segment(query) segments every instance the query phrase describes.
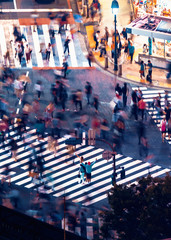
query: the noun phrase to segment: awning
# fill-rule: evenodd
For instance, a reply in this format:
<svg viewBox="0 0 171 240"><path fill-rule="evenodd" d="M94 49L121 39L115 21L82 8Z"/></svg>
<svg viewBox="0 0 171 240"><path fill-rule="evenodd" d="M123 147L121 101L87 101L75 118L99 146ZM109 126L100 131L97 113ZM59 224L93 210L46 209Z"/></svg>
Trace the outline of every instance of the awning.
<svg viewBox="0 0 171 240"><path fill-rule="evenodd" d="M151 15L145 15L139 18L138 18L132 22L126 27L127 33L138 35L147 36L147 37L163 39L166 40L171 41L171 19L166 17L162 17Z"/></svg>

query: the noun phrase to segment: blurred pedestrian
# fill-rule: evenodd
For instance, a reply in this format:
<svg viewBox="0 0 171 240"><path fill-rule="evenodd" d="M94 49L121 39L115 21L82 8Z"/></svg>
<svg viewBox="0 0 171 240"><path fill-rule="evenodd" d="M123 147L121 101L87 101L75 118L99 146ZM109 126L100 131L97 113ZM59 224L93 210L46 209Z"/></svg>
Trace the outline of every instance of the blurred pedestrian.
<svg viewBox="0 0 171 240"><path fill-rule="evenodd" d="M87 99L87 104L89 105L90 104L90 100L92 93L92 88L91 83L87 81L85 87L85 91Z"/></svg>
<svg viewBox="0 0 171 240"><path fill-rule="evenodd" d="M138 139L138 143L140 146L141 142L141 138L144 137L145 137L145 127L143 122L142 121L138 121L137 126Z"/></svg>
<svg viewBox="0 0 171 240"><path fill-rule="evenodd" d="M144 61L141 61L140 66L140 71L139 69L140 74L140 78L143 79L145 76L144 70L145 71Z"/></svg>
<svg viewBox="0 0 171 240"><path fill-rule="evenodd" d="M48 45L46 49L46 59L49 63L50 57L50 56L52 48L51 43L48 43Z"/></svg>
<svg viewBox="0 0 171 240"><path fill-rule="evenodd" d="M122 169L120 172L121 178L122 180L125 179L125 170L123 166Z"/></svg>
<svg viewBox="0 0 171 240"><path fill-rule="evenodd" d="M43 91L43 88L42 83L39 79L34 86L34 88L37 93L38 100L40 100L40 97Z"/></svg>
<svg viewBox="0 0 171 240"><path fill-rule="evenodd" d="M69 50L69 46L70 40L68 35L64 43L64 55L67 50L68 52L68 57L70 53Z"/></svg>
<svg viewBox="0 0 171 240"><path fill-rule="evenodd" d="M65 79L67 74L68 69L68 65L67 58L64 58L63 63L63 67L62 69L64 76Z"/></svg>
<svg viewBox="0 0 171 240"><path fill-rule="evenodd" d="M144 118L144 114L146 110L146 104L144 100L143 99L142 97L141 99L138 103L139 112L140 112L142 118L142 122Z"/></svg>
<svg viewBox="0 0 171 240"><path fill-rule="evenodd" d="M129 54L130 58L130 62L132 65L134 53L135 51L135 47L134 47L132 42L131 41L129 46L128 44Z"/></svg>
<svg viewBox="0 0 171 240"><path fill-rule="evenodd" d="M32 49L27 45L29 44L26 44L25 52L26 56L26 60L27 64L30 62L31 58Z"/></svg>
<svg viewBox="0 0 171 240"><path fill-rule="evenodd" d="M14 158L15 161L17 161L17 152L18 146L16 141L15 141L12 137L9 143L9 144L11 148L12 158Z"/></svg>
<svg viewBox="0 0 171 240"><path fill-rule="evenodd" d="M166 136L166 120L164 117L161 121L160 125L161 127L162 139L163 144L164 142L164 140Z"/></svg>
<svg viewBox="0 0 171 240"><path fill-rule="evenodd" d="M120 83L117 83L115 89L115 94L117 92L119 95L120 97L122 94L122 89L119 84Z"/></svg>
<svg viewBox="0 0 171 240"><path fill-rule="evenodd" d="M123 107L125 108L127 105L127 98L129 94L129 87L128 89L127 84L128 83L124 82L124 86L122 88L122 93Z"/></svg>
<svg viewBox="0 0 171 240"><path fill-rule="evenodd" d="M110 33L109 35L108 27L105 27L105 32L104 36L106 44L107 45L108 45L108 41L109 37Z"/></svg>
<svg viewBox="0 0 171 240"><path fill-rule="evenodd" d="M82 97L82 92L79 88L76 92L76 112L78 110L77 106L78 107L79 104L79 110L81 111L82 109L82 99L83 95Z"/></svg>
<svg viewBox="0 0 171 240"><path fill-rule="evenodd" d="M99 103L99 96L96 94L95 93L93 100L93 105L95 109L95 113L98 113Z"/></svg>
<svg viewBox="0 0 171 240"><path fill-rule="evenodd" d="M94 58L93 52L91 51L90 50L87 56L87 58L90 68L92 66L92 62Z"/></svg>
<svg viewBox="0 0 171 240"><path fill-rule="evenodd" d="M168 132L168 140L170 140L171 134L171 118L169 118L167 126Z"/></svg>
<svg viewBox="0 0 171 240"><path fill-rule="evenodd" d="M152 66L151 60L148 60L148 65L147 63L148 69L148 74L152 80L152 70L153 64Z"/></svg>

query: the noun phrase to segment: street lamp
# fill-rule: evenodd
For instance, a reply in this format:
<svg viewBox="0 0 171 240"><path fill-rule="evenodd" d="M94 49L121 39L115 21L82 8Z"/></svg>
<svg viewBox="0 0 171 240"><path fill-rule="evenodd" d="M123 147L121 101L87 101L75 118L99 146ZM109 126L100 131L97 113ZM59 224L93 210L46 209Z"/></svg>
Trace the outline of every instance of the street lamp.
<svg viewBox="0 0 171 240"><path fill-rule="evenodd" d="M117 58L118 57L117 54L117 48L116 37L117 39L116 32L116 25L117 21L116 20L116 16L118 13L119 9L119 5L117 0L113 0L112 3L111 7L112 11L113 15L114 13L114 18L115 30L114 28L115 32L115 46L114 61L114 71L118 71L118 67Z"/></svg>

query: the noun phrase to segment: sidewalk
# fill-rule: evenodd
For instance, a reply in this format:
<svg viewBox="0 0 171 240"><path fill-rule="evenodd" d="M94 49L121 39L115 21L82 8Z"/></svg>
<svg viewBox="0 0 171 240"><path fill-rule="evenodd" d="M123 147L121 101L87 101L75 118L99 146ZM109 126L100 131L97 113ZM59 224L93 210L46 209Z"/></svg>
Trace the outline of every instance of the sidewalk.
<svg viewBox="0 0 171 240"><path fill-rule="evenodd" d="M114 17L111 10L111 0L100 0L102 12L102 20L99 26L98 23L98 19L97 15L93 24L90 19L83 18L87 33L87 38L89 45L90 49L94 49L95 45L94 38L94 31L100 30L100 37L104 36L104 30L107 25L110 34L114 29L114 20L113 22ZM135 47L134 60L133 64L127 63L129 62L124 62L122 69L122 76L126 81L131 82L142 85L149 85L149 83L145 80L141 80L139 71L140 69L140 65L136 63L138 57L138 53L142 53L143 37L134 36L133 43ZM120 34L124 26L125 27L130 23L130 19L131 7L129 1L125 0L118 0L119 4L119 12L117 18L117 28ZM171 84L166 78L167 70L161 69L153 68L152 79L152 83L149 87L153 87L169 89L171 88ZM113 73L113 67L114 69L113 60L111 57L111 47L112 38L110 35L107 48L108 62L108 66L107 70ZM104 69L106 64L105 62L105 58L103 57L100 58L100 51L97 52L93 51L96 63L98 63Z"/></svg>

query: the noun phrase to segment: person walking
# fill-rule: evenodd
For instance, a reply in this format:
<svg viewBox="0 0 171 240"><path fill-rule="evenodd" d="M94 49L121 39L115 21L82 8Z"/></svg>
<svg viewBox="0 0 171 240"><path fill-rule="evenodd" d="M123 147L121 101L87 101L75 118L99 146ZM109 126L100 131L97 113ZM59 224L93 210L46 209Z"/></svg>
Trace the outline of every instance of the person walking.
<svg viewBox="0 0 171 240"><path fill-rule="evenodd" d="M66 56L63 61L63 67L62 72L63 70L64 76L62 77L66 78L68 68L68 64Z"/></svg>
<svg viewBox="0 0 171 240"><path fill-rule="evenodd" d="M80 110L81 112L82 108L82 92L79 88L76 93L76 110L77 112L77 107L79 104Z"/></svg>
<svg viewBox="0 0 171 240"><path fill-rule="evenodd" d="M127 105L127 98L129 94L129 88L127 87L127 83L124 83L124 87L123 85L122 90L123 104L124 109Z"/></svg>
<svg viewBox="0 0 171 240"><path fill-rule="evenodd" d="M106 43L106 45L108 45L108 41L109 37L110 33L109 35L108 27L105 27L105 32L104 36Z"/></svg>
<svg viewBox="0 0 171 240"><path fill-rule="evenodd" d="M79 183L80 183L84 184L85 182L84 178L86 175L86 169L84 165L83 166L84 158L81 156L82 157L78 156L75 152L75 154L79 159L80 157L80 167L79 171L80 175Z"/></svg>
<svg viewBox="0 0 171 240"><path fill-rule="evenodd" d="M169 118L167 126L168 132L168 140L170 140L171 134L171 118Z"/></svg>
<svg viewBox="0 0 171 240"><path fill-rule="evenodd" d="M152 68L153 66L150 60L148 60L148 65L147 63L148 69L148 74L149 76L151 80L152 78Z"/></svg>
<svg viewBox="0 0 171 240"><path fill-rule="evenodd" d="M39 101L40 99L40 97L42 93L43 87L42 86L42 82L39 80L38 80L35 85L34 88L36 90L38 98Z"/></svg>
<svg viewBox="0 0 171 240"><path fill-rule="evenodd" d="M89 162L86 164L82 163L82 164L85 168L86 169L86 173L87 183L91 183L91 174L93 165L96 163L97 159L96 157L96 159L93 163Z"/></svg>
<svg viewBox="0 0 171 240"><path fill-rule="evenodd" d="M164 117L161 121L160 127L161 126L162 137L162 141L164 144L164 140L166 136L166 120Z"/></svg>
<svg viewBox="0 0 171 240"><path fill-rule="evenodd" d="M21 65L23 53L23 48L22 50L21 44L18 44L17 52L20 65Z"/></svg>
<svg viewBox="0 0 171 240"><path fill-rule="evenodd" d="M140 72L139 70L140 74L140 79L142 80L145 76L144 70L145 71L144 61L141 61L140 66Z"/></svg>
<svg viewBox="0 0 171 240"><path fill-rule="evenodd" d="M96 52L99 44L99 40L100 36L99 38L100 32L101 31L97 31L94 35L95 46L95 50Z"/></svg>
<svg viewBox="0 0 171 240"><path fill-rule="evenodd" d="M142 97L141 99L138 103L139 112L140 112L142 118L142 122L144 118L144 113L146 108L146 104L144 100L143 99Z"/></svg>
<svg viewBox="0 0 171 240"><path fill-rule="evenodd" d="M135 51L135 47L134 47L132 42L130 42L130 44L128 48L129 48L130 64L131 63L132 65L134 53Z"/></svg>
<svg viewBox="0 0 171 240"><path fill-rule="evenodd" d="M87 58L90 68L92 66L92 62L94 59L94 57L92 51L89 51L88 56L87 54Z"/></svg>
<svg viewBox="0 0 171 240"><path fill-rule="evenodd" d="M32 49L27 45L29 44L27 44L25 49L26 59L27 64L30 62L31 58Z"/></svg>
<svg viewBox="0 0 171 240"><path fill-rule="evenodd" d="M47 48L46 49L46 59L49 63L51 51L52 46L51 48L51 43L49 43Z"/></svg>
<svg viewBox="0 0 171 240"><path fill-rule="evenodd" d="M17 161L17 152L18 146L16 141L12 138L11 137L11 142L10 140L9 144L11 148L12 158L14 158L15 161Z"/></svg>
<svg viewBox="0 0 171 240"><path fill-rule="evenodd" d="M70 40L68 35L67 37L64 44L64 55L67 50L68 52L68 57L70 53L69 50L69 46Z"/></svg>
<svg viewBox="0 0 171 240"><path fill-rule="evenodd" d="M85 87L85 91L87 99L87 104L89 105L90 104L90 100L92 93L92 88L91 83L87 81Z"/></svg>
<svg viewBox="0 0 171 240"><path fill-rule="evenodd" d="M98 113L99 103L99 96L96 94L95 93L93 100L93 105L95 109L95 113Z"/></svg>

